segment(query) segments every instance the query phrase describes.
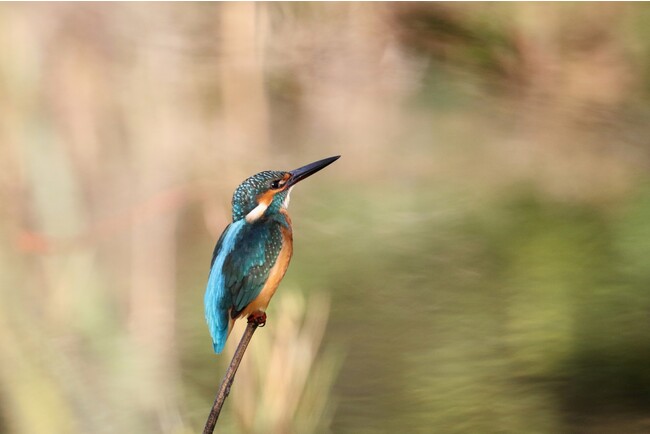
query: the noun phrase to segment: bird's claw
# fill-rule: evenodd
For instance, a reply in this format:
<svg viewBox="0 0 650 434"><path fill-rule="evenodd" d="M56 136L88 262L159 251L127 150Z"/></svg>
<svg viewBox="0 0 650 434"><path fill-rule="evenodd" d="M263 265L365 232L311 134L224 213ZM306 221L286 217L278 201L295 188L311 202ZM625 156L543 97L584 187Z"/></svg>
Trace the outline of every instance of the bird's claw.
<svg viewBox="0 0 650 434"><path fill-rule="evenodd" d="M248 323L252 323L256 325L258 327L263 327L265 326L267 317L265 312L258 311L251 314L248 318Z"/></svg>

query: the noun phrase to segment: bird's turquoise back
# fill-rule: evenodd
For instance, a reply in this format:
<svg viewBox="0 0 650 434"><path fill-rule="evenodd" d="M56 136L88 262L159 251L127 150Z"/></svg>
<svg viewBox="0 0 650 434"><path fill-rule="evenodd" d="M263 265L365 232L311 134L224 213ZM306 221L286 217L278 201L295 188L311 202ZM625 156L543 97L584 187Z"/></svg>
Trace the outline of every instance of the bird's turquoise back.
<svg viewBox="0 0 650 434"><path fill-rule="evenodd" d="M229 225L224 231L216 245L213 255L210 273L204 300L206 320L212 337L214 352L219 353L222 351L226 341L229 329L228 306L228 292L224 284L225 276L221 271L227 255L234 249L236 237L246 221L240 220Z"/></svg>

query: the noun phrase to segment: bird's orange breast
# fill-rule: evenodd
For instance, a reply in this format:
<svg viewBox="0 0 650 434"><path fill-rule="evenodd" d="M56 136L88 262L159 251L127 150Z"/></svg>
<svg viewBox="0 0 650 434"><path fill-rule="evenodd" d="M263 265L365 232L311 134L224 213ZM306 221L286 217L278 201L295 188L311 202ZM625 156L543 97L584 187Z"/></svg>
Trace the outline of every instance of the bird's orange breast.
<svg viewBox="0 0 650 434"><path fill-rule="evenodd" d="M283 209L285 216L289 226L281 228L283 241L282 248L279 253L275 263L269 272L269 276L259 295L243 309L238 318L246 318L252 313L258 311L265 311L271 299L285 274L291 259L293 251L293 242L290 217Z"/></svg>

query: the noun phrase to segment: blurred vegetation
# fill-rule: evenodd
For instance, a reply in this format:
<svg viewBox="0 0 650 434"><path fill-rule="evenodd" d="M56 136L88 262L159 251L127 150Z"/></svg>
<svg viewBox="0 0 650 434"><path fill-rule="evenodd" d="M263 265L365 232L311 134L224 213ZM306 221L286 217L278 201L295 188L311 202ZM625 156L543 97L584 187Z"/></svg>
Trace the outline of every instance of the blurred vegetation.
<svg viewBox="0 0 650 434"><path fill-rule="evenodd" d="M343 154L337 163L300 186L292 196L296 256L270 309L268 327L256 333L220 422L226 432L259 433L432 433L642 433L650 431L650 38L650 7L643 3L308 3L0 4L0 420L0 433L150 432L185 433L200 431L229 358L214 356L203 317L202 299L213 244L228 221L231 192L246 177L263 169L290 169L329 155Z"/></svg>

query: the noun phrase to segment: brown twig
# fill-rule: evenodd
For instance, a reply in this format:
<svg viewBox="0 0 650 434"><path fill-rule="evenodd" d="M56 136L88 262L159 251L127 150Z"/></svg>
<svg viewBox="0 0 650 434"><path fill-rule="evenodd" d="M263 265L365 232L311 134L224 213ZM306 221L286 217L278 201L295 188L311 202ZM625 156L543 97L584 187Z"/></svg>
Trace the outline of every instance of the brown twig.
<svg viewBox="0 0 650 434"><path fill-rule="evenodd" d="M246 329L235 352L221 384L206 423L203 434L211 434L213 433L222 407L230 392L231 386L234 380L234 377L241 362L242 358L255 331L260 324L256 321L249 319Z"/></svg>

